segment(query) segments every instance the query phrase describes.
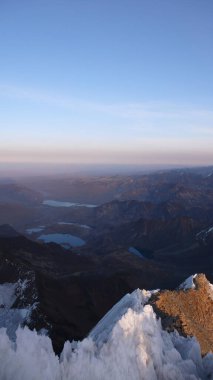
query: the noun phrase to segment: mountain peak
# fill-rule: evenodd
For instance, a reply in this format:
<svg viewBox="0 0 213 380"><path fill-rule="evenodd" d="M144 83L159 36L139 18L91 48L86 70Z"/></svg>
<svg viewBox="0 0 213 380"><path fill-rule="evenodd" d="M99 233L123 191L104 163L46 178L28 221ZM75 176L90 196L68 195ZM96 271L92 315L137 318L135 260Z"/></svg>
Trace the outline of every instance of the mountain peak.
<svg viewBox="0 0 213 380"><path fill-rule="evenodd" d="M186 285L184 289L183 284L178 290L170 291L168 290L159 292L152 297L151 303L157 315L161 317L163 328L169 331L173 331L176 329L182 336L195 336L199 342L201 347L201 351L203 355L213 350L213 322L211 317L213 314L213 286L208 281L204 274L200 274L189 277L185 283ZM190 282L192 286L189 286Z"/></svg>

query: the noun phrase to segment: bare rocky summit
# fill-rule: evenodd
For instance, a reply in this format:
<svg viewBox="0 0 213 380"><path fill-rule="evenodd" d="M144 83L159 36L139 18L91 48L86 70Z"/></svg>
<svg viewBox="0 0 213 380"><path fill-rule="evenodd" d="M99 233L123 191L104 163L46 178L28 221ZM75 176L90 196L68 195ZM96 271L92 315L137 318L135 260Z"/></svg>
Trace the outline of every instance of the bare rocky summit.
<svg viewBox="0 0 213 380"><path fill-rule="evenodd" d="M163 328L169 331L177 330L177 331L184 336L195 336L200 343L202 355L204 355L213 350L213 286L208 281L204 274L199 274L193 277L193 287L188 289L182 289L171 291L160 291L151 298L150 302L158 316L161 317Z"/></svg>

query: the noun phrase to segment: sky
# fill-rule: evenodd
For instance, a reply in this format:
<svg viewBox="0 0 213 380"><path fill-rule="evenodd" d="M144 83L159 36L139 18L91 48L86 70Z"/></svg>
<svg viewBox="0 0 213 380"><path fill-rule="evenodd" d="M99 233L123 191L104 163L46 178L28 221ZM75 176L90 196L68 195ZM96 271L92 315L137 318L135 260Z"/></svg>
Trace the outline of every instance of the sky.
<svg viewBox="0 0 213 380"><path fill-rule="evenodd" d="M213 42L213 2L209 0L36 0L0 0L0 168L6 165L28 164L41 165L51 164L156 165L213 165Z"/></svg>

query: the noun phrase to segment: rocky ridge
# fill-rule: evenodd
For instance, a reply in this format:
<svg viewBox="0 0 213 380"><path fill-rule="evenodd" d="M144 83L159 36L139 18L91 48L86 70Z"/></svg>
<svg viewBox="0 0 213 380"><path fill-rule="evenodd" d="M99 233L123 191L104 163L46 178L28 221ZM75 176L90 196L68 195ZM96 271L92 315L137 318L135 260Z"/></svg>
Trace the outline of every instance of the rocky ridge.
<svg viewBox="0 0 213 380"><path fill-rule="evenodd" d="M157 294L154 294L149 302L152 306L157 315L161 318L163 328L169 331L177 330L182 336L195 336L200 343L202 355L204 355L213 350L213 286L209 283L204 274L199 274L194 276L193 275L192 287L183 288L172 291L167 290L158 292Z"/></svg>

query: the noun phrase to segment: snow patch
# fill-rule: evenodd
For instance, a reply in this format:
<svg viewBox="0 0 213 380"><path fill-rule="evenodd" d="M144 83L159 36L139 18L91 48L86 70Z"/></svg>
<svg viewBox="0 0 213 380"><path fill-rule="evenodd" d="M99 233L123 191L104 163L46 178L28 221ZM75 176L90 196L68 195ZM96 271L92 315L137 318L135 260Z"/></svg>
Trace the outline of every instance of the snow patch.
<svg viewBox="0 0 213 380"><path fill-rule="evenodd" d="M208 228L203 230L196 234L196 239L198 240L202 240L205 245L210 234L211 235L213 232L213 226L212 226Z"/></svg>
<svg viewBox="0 0 213 380"><path fill-rule="evenodd" d="M23 306L25 299L25 291L30 284L30 281L27 279L22 280L20 279L15 283L5 283L0 286L0 328L5 328L9 337L14 341L16 336L16 331L19 325L21 325L25 322L30 322L31 315L33 310L37 307L37 303L35 301L33 304L22 307L13 307L18 298Z"/></svg>
<svg viewBox="0 0 213 380"><path fill-rule="evenodd" d="M195 275L192 275L185 280L178 288L180 290L182 290L195 289L195 285L194 280L196 278L197 274L193 274Z"/></svg>
<svg viewBox="0 0 213 380"><path fill-rule="evenodd" d="M17 284L11 283L5 283L0 285L0 308L9 308L12 306L16 299L15 292Z"/></svg>
<svg viewBox="0 0 213 380"><path fill-rule="evenodd" d="M36 227L32 228L29 228L25 231L29 234L38 233L42 231L44 228L45 227Z"/></svg>
<svg viewBox="0 0 213 380"><path fill-rule="evenodd" d="M213 300L213 286L210 282L209 284L209 295L212 300Z"/></svg>

